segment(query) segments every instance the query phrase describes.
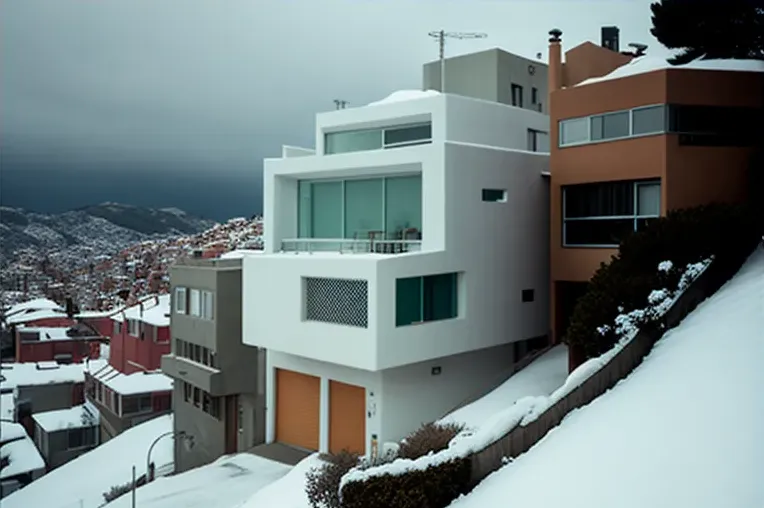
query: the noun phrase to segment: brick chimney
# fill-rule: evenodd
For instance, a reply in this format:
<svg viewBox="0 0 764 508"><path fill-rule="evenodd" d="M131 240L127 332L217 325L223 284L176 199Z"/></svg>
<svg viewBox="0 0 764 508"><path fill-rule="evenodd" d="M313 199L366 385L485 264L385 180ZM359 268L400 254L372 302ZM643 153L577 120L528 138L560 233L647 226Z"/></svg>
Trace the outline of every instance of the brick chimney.
<svg viewBox="0 0 764 508"><path fill-rule="evenodd" d="M562 31L556 28L549 31L549 49L548 74L548 92L550 93L563 87L563 75L562 58L561 39Z"/></svg>

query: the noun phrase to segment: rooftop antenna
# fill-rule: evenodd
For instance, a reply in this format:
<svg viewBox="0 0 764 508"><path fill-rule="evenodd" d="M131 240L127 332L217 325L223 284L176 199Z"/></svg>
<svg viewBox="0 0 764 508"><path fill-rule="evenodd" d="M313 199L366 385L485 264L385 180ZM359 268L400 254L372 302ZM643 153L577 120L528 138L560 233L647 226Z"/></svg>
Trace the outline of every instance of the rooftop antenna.
<svg viewBox="0 0 764 508"><path fill-rule="evenodd" d="M339 99L334 99L335 108L338 110L341 109L345 109L348 103L348 101Z"/></svg>
<svg viewBox="0 0 764 508"><path fill-rule="evenodd" d="M476 32L449 32L442 30L428 32L428 35L433 38L438 42L439 46L440 78L440 91L445 94L445 42L447 38L458 39L482 39L487 37L488 34Z"/></svg>

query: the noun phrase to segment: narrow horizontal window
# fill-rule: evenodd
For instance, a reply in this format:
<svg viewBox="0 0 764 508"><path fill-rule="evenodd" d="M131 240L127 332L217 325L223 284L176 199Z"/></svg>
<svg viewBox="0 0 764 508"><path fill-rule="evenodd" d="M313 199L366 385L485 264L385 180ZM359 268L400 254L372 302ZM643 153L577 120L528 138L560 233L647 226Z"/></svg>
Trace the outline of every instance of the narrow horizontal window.
<svg viewBox="0 0 764 508"><path fill-rule="evenodd" d="M482 189L482 201L487 202L507 202L507 194L506 190L500 189Z"/></svg>

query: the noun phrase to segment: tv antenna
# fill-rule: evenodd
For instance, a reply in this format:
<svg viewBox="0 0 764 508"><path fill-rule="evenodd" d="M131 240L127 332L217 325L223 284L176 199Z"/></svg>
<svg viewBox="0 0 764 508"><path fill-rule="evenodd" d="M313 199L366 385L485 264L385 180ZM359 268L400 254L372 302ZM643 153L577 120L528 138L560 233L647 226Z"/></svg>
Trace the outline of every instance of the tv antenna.
<svg viewBox="0 0 764 508"><path fill-rule="evenodd" d="M339 99L334 99L333 101L337 110L341 109L345 109L348 104L348 101Z"/></svg>
<svg viewBox="0 0 764 508"><path fill-rule="evenodd" d="M439 45L440 78L440 91L445 94L445 43L447 38L463 40L466 39L482 39L487 37L487 33L473 32L448 32L442 29L437 31L432 31L428 33L429 36L437 41Z"/></svg>

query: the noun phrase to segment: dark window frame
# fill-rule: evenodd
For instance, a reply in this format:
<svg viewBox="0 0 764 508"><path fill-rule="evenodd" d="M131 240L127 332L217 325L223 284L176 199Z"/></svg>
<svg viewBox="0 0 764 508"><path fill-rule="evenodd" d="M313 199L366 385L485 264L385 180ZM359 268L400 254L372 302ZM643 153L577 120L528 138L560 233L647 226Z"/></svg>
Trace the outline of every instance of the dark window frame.
<svg viewBox="0 0 764 508"><path fill-rule="evenodd" d="M660 216L660 194L657 201L658 208L657 213L640 211L640 189L644 187L653 188L657 185L660 193L662 182L658 179L645 179L562 186L562 247L567 248L615 248L625 236L641 229L651 220ZM610 236L608 241L585 241L571 238L581 238ZM580 194L577 196L570 196L575 192ZM617 202L622 198L626 202Z"/></svg>

